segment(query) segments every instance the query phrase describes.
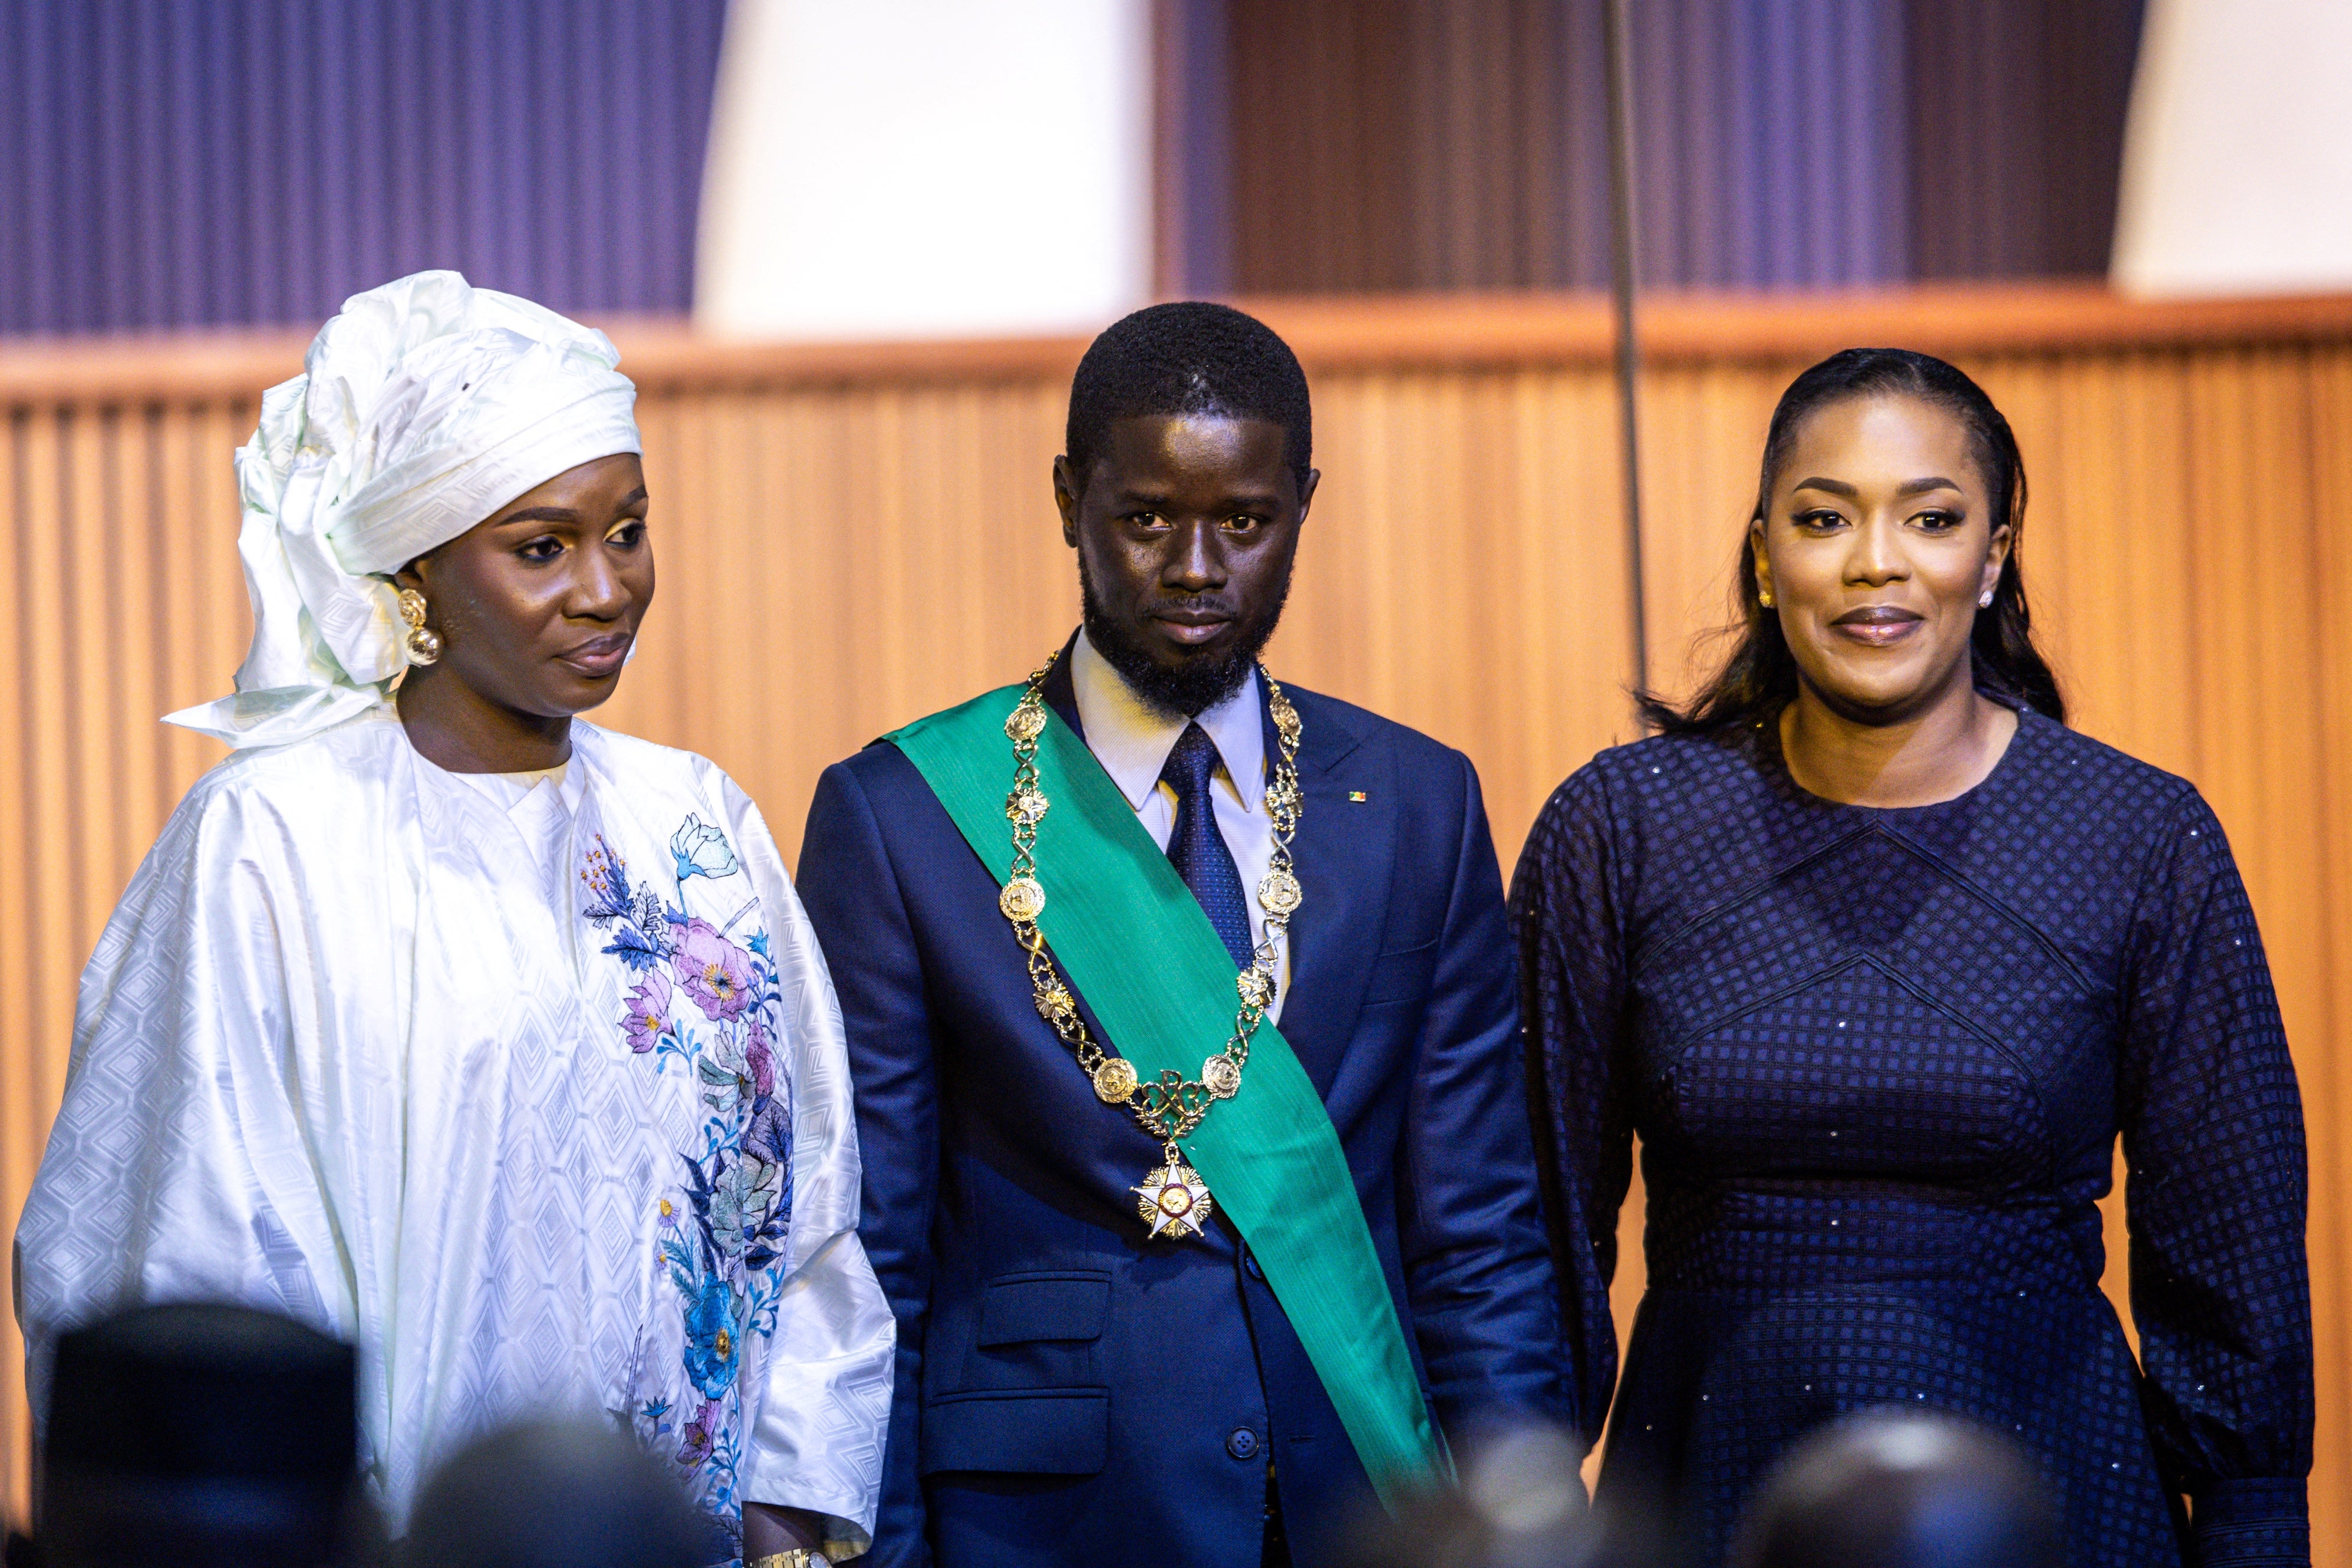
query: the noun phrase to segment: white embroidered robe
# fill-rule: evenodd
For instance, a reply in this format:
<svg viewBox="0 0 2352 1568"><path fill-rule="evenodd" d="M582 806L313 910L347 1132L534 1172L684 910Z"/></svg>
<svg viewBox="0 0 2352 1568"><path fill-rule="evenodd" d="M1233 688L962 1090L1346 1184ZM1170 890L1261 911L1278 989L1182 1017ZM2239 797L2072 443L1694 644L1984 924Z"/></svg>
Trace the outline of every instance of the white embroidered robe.
<svg viewBox="0 0 2352 1568"><path fill-rule="evenodd" d="M19 1229L21 1304L38 1405L46 1352L59 1331L134 1300L224 1298L286 1310L361 1346L363 1460L396 1531L431 1466L476 1434L524 1413L601 1410L635 1429L722 1521L750 1500L808 1509L871 1531L890 1389L894 1324L856 1235L860 1174L839 1011L816 943L757 807L707 760L576 723L570 764L534 786L449 774L417 754L387 704L303 742L236 754L192 789L136 876L83 975L65 1100Z"/></svg>

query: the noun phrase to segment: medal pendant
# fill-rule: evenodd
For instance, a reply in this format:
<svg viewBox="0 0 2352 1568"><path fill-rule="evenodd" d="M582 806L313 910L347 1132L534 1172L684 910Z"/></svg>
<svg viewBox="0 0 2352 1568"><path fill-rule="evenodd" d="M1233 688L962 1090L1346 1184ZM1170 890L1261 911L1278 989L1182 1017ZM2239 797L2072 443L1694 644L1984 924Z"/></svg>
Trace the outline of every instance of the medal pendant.
<svg viewBox="0 0 2352 1568"><path fill-rule="evenodd" d="M1108 1104L1123 1104L1132 1097L1138 1086L1138 1079L1132 1065L1123 1058L1111 1057L1105 1059L1092 1073L1092 1083L1098 1099Z"/></svg>
<svg viewBox="0 0 2352 1568"><path fill-rule="evenodd" d="M1301 721L1295 708L1284 695L1276 694L1268 700L1268 712L1282 738L1295 746L1299 740L1302 731Z"/></svg>
<svg viewBox="0 0 2352 1568"><path fill-rule="evenodd" d="M1042 1018L1059 1031L1076 1021L1075 1000L1067 989L1055 981L1035 990L1033 999L1036 1009Z"/></svg>
<svg viewBox="0 0 2352 1568"><path fill-rule="evenodd" d="M1272 1004L1273 991L1272 980L1261 970L1255 965L1238 973L1236 981L1237 994L1243 1002L1262 1011Z"/></svg>
<svg viewBox="0 0 2352 1568"><path fill-rule="evenodd" d="M1258 889L1258 897L1262 906L1269 914L1286 917L1295 912L1303 901L1303 889L1295 875L1286 870L1273 870L1262 879Z"/></svg>
<svg viewBox="0 0 2352 1568"><path fill-rule="evenodd" d="M1017 925L1035 921L1045 904L1045 894L1041 885L1033 877L1020 876L1007 881L1000 893L1000 910L1009 921Z"/></svg>
<svg viewBox="0 0 2352 1568"><path fill-rule="evenodd" d="M1230 1100L1237 1093L1241 1083L1241 1069L1230 1057L1221 1053L1206 1059L1201 1073L1201 1084L1217 1100Z"/></svg>
<svg viewBox="0 0 2352 1568"><path fill-rule="evenodd" d="M1150 1237L1179 1240L1202 1234L1214 1208L1211 1194L1196 1171L1183 1162L1175 1144L1170 1142L1163 1151L1163 1164L1148 1172L1142 1184L1129 1189L1137 1194L1139 1216L1148 1224Z"/></svg>

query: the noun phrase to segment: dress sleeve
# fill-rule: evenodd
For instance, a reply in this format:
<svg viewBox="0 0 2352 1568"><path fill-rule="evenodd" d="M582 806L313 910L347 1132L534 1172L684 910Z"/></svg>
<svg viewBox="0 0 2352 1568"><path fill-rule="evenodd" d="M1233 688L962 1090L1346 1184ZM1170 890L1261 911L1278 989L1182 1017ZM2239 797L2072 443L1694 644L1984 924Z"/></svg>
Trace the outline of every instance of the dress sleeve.
<svg viewBox="0 0 2352 1568"><path fill-rule="evenodd" d="M34 1411L46 1412L48 1359L58 1335L130 1304L179 1300L230 1300L286 1313L345 1340L358 1334L352 1295L338 1258L335 1231L288 1086L300 997L325 984L291 891L298 887L285 837L266 805L235 790L199 786L171 820L117 907L82 976L64 1097L16 1236L19 1310Z"/></svg>
<svg viewBox="0 0 2352 1568"><path fill-rule="evenodd" d="M861 1173L841 1014L823 954L766 825L751 801L730 782L721 786L730 833L761 900L792 1038L792 1222L775 1330L766 1348L759 1409L751 1421L741 1475L741 1495L747 1501L806 1510L827 1517L829 1542L862 1552L871 1543L878 1500L895 1346L895 1323L857 1235Z"/></svg>
<svg viewBox="0 0 2352 1568"><path fill-rule="evenodd" d="M1518 937L1536 1150L1562 1294L1563 1329L1572 1363L1579 1421L1588 1442L1598 1440L1615 1384L1618 1352L1608 1292L1617 1262L1617 1218L1631 1179L1633 1118L1620 1041L1625 992L1624 945L1614 870L1615 846L1607 793L1600 774L1589 765L1557 790L1529 835L1512 881L1511 911Z"/></svg>
<svg viewBox="0 0 2352 1568"><path fill-rule="evenodd" d="M2314 1413L2312 1332L2305 1241L2307 1175L2297 1084L2252 912L2218 820L2193 793L2184 798L2136 902L2126 971L2120 1115L2128 1174L2129 1274L2152 1431L2164 1473L2190 1497L2200 1564L2309 1563L2305 1485L2312 1458Z"/></svg>

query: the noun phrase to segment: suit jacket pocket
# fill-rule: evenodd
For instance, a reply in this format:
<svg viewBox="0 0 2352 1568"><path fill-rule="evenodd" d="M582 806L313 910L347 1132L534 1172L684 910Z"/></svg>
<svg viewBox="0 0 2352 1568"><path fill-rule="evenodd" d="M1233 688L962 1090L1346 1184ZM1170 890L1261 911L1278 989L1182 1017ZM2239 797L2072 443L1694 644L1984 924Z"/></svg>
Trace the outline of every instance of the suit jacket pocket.
<svg viewBox="0 0 2352 1568"><path fill-rule="evenodd" d="M985 1284L976 1343L982 1348L1041 1342L1087 1342L1100 1338L1108 1311L1110 1280L1107 1270L1039 1270L997 1277Z"/></svg>
<svg viewBox="0 0 2352 1568"><path fill-rule="evenodd" d="M943 1395L926 1402L920 1428L919 1465L922 1474L963 1470L1048 1475L1092 1475L1103 1470L1107 1457L1108 1390L1103 1387L971 1392Z"/></svg>
<svg viewBox="0 0 2352 1568"><path fill-rule="evenodd" d="M1424 999L1432 984L1440 943L1436 939L1417 947L1379 953L1370 966L1362 1005L1370 1006L1384 1004Z"/></svg>

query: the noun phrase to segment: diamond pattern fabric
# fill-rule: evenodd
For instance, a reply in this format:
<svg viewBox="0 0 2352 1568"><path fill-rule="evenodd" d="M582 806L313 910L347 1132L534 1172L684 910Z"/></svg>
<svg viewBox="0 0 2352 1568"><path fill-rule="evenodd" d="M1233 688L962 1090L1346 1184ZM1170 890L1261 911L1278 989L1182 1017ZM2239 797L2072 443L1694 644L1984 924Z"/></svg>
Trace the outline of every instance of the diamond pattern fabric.
<svg viewBox="0 0 2352 1568"><path fill-rule="evenodd" d="M1211 792L1213 776L1222 762L1216 745L1198 721L1188 724L1171 752L1160 778L1177 795L1178 806L1167 852L1180 877L1198 900L1239 970L1251 963L1250 922L1244 888L1233 856L1217 826Z"/></svg>
<svg viewBox="0 0 2352 1568"><path fill-rule="evenodd" d="M2076 1565L2308 1563L2303 1501L2313 1422L2303 1133L2294 1079L2252 914L2217 819L2190 785L2030 712L1992 774L1954 802L1895 811L1841 805L1805 794L1789 776L1771 726L1717 739L1657 738L1603 752L1555 793L1528 842L1512 890L1525 962L1538 1117L1588 1419L1609 1408L1617 1364L1607 1291L1635 1133L1643 1147L1648 1288L1615 1392L1602 1492L1663 1491L1695 1531L1700 1562L1717 1562L1754 1483L1796 1437L1846 1411L1881 1404L1951 1410L2026 1444L2062 1498ZM2145 1374L2098 1285L2105 1261L2099 1210L2119 1133L2129 1166L2130 1274Z"/></svg>

